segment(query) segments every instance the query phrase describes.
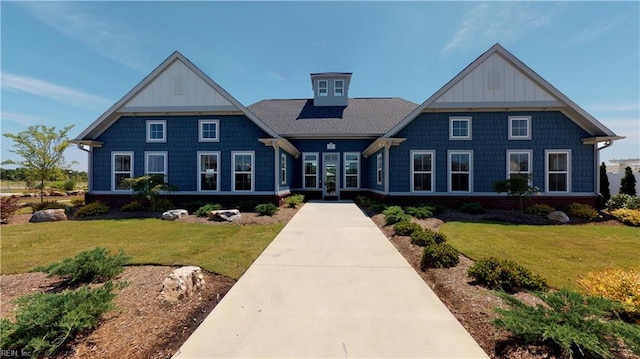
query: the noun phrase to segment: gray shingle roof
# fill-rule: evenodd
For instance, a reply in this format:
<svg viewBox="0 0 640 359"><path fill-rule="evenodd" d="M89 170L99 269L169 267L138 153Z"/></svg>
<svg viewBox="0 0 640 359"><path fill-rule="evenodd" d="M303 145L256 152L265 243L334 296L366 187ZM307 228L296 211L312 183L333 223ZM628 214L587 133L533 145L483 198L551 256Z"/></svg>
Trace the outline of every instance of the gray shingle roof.
<svg viewBox="0 0 640 359"><path fill-rule="evenodd" d="M263 100L247 107L255 115L281 136L354 135L378 136L385 133L398 123L419 105L400 98L350 98L347 106L314 107L312 99L268 100Z"/></svg>

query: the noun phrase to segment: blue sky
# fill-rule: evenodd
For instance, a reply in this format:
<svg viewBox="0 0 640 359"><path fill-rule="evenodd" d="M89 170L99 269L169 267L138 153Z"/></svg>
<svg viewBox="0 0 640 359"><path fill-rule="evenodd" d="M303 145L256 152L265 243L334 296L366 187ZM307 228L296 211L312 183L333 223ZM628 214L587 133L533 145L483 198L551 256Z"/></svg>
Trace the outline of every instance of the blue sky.
<svg viewBox="0 0 640 359"><path fill-rule="evenodd" d="M494 43L499 42L545 79L615 132L627 138L602 151L601 159L640 158L640 2L253 2L1 2L1 133L17 133L32 125L44 124L59 127L76 124L69 135L76 136L124 95L176 49L182 53L243 104L249 105L265 98L307 98L312 96L309 73L331 71L353 72L350 97L400 97L420 104ZM67 151L67 161L78 161L74 168L86 171L87 156L74 147ZM16 158L10 151L11 141L1 137L1 160Z"/></svg>

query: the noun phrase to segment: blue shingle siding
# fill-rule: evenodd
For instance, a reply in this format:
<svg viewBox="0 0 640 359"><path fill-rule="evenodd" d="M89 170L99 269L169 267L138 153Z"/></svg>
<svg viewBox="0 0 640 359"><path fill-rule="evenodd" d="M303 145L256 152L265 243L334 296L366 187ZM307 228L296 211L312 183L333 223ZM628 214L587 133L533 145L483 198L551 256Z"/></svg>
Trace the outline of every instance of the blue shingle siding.
<svg viewBox="0 0 640 359"><path fill-rule="evenodd" d="M279 191L282 191L291 189L291 184L293 181L294 173L294 162L297 160L287 152L279 148L278 163L278 167L279 171L278 175L278 185ZM281 156L284 154L286 157L286 174L285 183L282 183L281 172Z"/></svg>
<svg viewBox="0 0 640 359"><path fill-rule="evenodd" d="M267 147L257 139L270 137L243 115L226 115L224 116L159 116L121 117L113 125L96 139L104 143L102 147L93 149L93 191L110 191L112 174L111 153L115 151L134 151L134 176L144 175L144 151L166 151L168 155L168 182L177 185L180 191L197 191L198 164L197 151L220 151L219 176L221 192L231 191L232 185L231 151L254 151L254 190L259 191L274 191L274 151L272 147ZM219 142L198 142L198 123L199 119L220 119ZM167 141L162 143L146 143L146 121L153 119L167 120Z"/></svg>
<svg viewBox="0 0 640 359"><path fill-rule="evenodd" d="M384 191L384 179L385 175L384 160L384 150L381 150L364 159L367 164L367 170L366 175L368 186L367 188L374 190L380 191ZM382 154L383 163L382 170L382 178L383 180L382 184L377 184L377 155Z"/></svg>
<svg viewBox="0 0 640 359"><path fill-rule="evenodd" d="M545 150L571 150L571 192L593 192L595 187L593 173L595 155L593 145L583 145L580 139L592 137L560 112L486 112L424 113L420 115L393 137L406 138L403 143L390 149L390 192L409 192L411 168L410 150L435 150L436 192L447 192L448 188L447 167L449 150L473 150L473 192L493 192L493 182L506 178L506 150L533 150L533 183L543 191L545 186ZM531 116L531 140L508 140L508 116ZM450 116L468 116L472 118L472 140L449 140L449 120Z"/></svg>

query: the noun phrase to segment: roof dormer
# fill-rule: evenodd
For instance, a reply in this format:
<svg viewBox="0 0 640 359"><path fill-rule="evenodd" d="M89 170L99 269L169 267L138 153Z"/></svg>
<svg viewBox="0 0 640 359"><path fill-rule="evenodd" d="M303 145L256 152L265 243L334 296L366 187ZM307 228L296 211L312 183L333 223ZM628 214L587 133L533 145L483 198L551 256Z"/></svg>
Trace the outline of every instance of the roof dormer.
<svg viewBox="0 0 640 359"><path fill-rule="evenodd" d="M312 86L314 93L314 106L348 106L348 90L352 74L353 73L329 72L324 73L312 73L311 76Z"/></svg>

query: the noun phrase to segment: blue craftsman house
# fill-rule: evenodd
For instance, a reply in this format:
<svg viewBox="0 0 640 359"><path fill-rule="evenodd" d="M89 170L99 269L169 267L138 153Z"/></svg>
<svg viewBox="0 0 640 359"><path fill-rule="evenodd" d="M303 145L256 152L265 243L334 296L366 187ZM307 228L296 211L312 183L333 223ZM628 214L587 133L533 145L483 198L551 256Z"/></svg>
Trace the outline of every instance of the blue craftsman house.
<svg viewBox="0 0 640 359"><path fill-rule="evenodd" d="M167 195L178 203L189 200L212 202L233 202L243 198L275 202L293 193L304 193L309 199L349 199L358 194L372 194L394 202L439 202L450 205L473 201L490 206L508 206L511 202L493 191L493 182L516 175L527 175L540 190L537 200L561 206L570 202L597 203L599 150L621 138L573 102L497 43L420 105L400 98L349 98L352 73L335 72L310 74L314 98L266 100L245 107L179 52L175 52L72 141L89 153L89 189L86 199L120 203L130 202L132 193L123 183L123 179L148 174L161 174L180 189Z"/></svg>

